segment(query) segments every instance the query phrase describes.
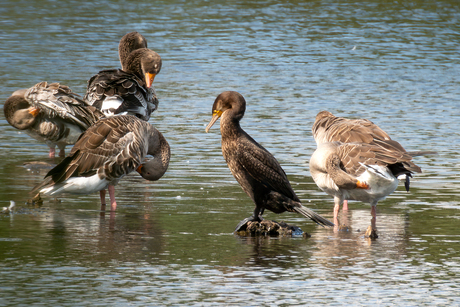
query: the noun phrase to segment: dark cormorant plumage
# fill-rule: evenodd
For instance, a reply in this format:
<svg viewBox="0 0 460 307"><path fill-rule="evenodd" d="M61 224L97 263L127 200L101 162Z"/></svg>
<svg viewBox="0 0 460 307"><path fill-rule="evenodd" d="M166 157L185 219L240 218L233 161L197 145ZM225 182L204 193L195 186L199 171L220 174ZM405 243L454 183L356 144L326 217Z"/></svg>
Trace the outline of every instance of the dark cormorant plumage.
<svg viewBox="0 0 460 307"><path fill-rule="evenodd" d="M240 127L240 120L244 117L246 102L242 95L233 91L227 91L220 94L214 102L212 109L213 118L206 128L206 133L217 120L221 118L220 126L222 138L222 152L230 170L247 195L254 201L255 205L254 215L241 221L237 227L236 232L248 221L261 221L263 212L266 208L275 213L281 213L287 211L299 213L322 225L334 226L331 222L307 208L303 206L291 186L284 171L274 156L259 144Z"/></svg>

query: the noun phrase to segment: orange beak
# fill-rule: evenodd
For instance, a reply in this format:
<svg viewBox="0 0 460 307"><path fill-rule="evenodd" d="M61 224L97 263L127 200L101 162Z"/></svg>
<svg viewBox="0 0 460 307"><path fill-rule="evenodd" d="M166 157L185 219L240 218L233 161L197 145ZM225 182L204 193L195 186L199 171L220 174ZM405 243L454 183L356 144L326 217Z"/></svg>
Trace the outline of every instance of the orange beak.
<svg viewBox="0 0 460 307"><path fill-rule="evenodd" d="M358 180L356 184L356 188L365 189L369 189L369 185L366 183Z"/></svg>
<svg viewBox="0 0 460 307"><path fill-rule="evenodd" d="M140 165L139 166L136 170L139 174L141 174L141 170L143 166L142 164Z"/></svg>
<svg viewBox="0 0 460 307"><path fill-rule="evenodd" d="M149 73L145 73L145 79L147 88L150 88L152 86L154 79L156 75L157 74Z"/></svg>
<svg viewBox="0 0 460 307"><path fill-rule="evenodd" d="M31 106L28 110L28 114L29 112L33 117L37 117L40 111L40 109L32 107Z"/></svg>

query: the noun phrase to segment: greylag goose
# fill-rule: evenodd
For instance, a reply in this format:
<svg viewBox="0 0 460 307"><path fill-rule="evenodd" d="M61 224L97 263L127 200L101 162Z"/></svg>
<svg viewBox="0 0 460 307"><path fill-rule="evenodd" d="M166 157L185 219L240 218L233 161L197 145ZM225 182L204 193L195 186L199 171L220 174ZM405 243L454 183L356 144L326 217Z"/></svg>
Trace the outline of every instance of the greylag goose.
<svg viewBox="0 0 460 307"><path fill-rule="evenodd" d="M93 76L88 82L85 100L90 104L101 110L107 116L129 114L134 115L144 120L149 120L151 113L157 109L158 105L158 100L154 89L152 85L155 77L160 72L162 64L161 57L155 52L146 48L147 44L146 40L137 32L132 32L124 36L120 42L119 47L119 56L122 69L104 70Z"/></svg>
<svg viewBox="0 0 460 307"><path fill-rule="evenodd" d="M331 222L302 205L299 199L293 190L284 171L274 156L247 134L240 126L240 121L244 115L246 107L246 101L242 95L233 91L227 91L222 93L216 98L212 107L212 118L206 128L206 133L220 117L221 118L220 127L222 138L222 152L230 170L242 188L255 204L254 215L245 219L238 224L235 231L239 231L241 227L249 221L262 221L262 214L266 208L275 213L281 213L286 211L299 213L321 225L333 226Z"/></svg>
<svg viewBox="0 0 460 307"><path fill-rule="evenodd" d="M17 90L7 99L4 105L4 114L9 124L18 129L23 131L40 142L44 142L50 147L49 156L54 158L56 145L60 150L59 156L65 156L65 149L66 145L71 145L75 143L82 132L102 117L104 117L102 113L94 107L88 105L75 94L67 86L56 83L41 82L28 89Z"/></svg>
<svg viewBox="0 0 460 307"><path fill-rule="evenodd" d="M327 111L322 111L317 114L312 130L313 136L318 146L321 143L337 141L348 143L357 142L371 144L376 140L387 141L391 140L389 135L379 127L372 122L366 119L348 119L334 116L333 114ZM405 151L401 145L395 141L393 141L393 145L399 148L400 150Z"/></svg>
<svg viewBox="0 0 460 307"><path fill-rule="evenodd" d="M153 181L161 178L168 168L170 157L170 146L162 134L150 124L132 115L121 115L102 119L92 126L82 135L68 156L45 176L45 180L33 189L32 193L39 191L46 195L56 195L64 192L78 194L87 194L99 191L101 200L101 209L105 211L105 189L108 189L111 203L111 212L116 210L115 190L114 186L126 175L135 170L139 172L143 178ZM154 159L146 160L146 155L152 155Z"/></svg>
<svg viewBox="0 0 460 307"><path fill-rule="evenodd" d="M407 192L409 188L409 179L414 172L421 172L420 168L411 161L414 156L434 153L432 152L407 152L400 143L391 139L387 133L370 121L365 119L349 119L336 117L327 111L322 111L317 116L312 129L313 135L318 146L310 161L310 171L313 178L318 187L333 197L335 201L334 214L334 222L337 223L338 212L342 203L344 211L348 209L347 200L356 200L371 203L372 220L375 224L377 202L394 192L398 184L398 176L405 178L405 185Z"/></svg>
<svg viewBox="0 0 460 307"><path fill-rule="evenodd" d="M140 33L136 32L130 32L123 36L119 43L118 52L122 71L127 69L127 65L126 61L130 53L135 50L143 48L148 48L147 41Z"/></svg>

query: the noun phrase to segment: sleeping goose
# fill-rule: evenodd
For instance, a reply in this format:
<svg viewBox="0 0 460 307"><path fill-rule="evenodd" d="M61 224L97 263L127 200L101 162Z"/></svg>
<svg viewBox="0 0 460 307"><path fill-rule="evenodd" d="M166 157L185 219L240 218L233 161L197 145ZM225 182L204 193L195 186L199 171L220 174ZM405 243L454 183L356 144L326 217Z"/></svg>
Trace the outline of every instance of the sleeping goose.
<svg viewBox="0 0 460 307"><path fill-rule="evenodd" d="M120 42L119 49L119 56L122 69L103 70L91 78L88 83L85 99L89 104L94 106L99 109L107 116L130 114L134 115L144 120L148 120L152 112L156 110L158 106L158 100L154 89L152 85L155 77L160 72L162 64L161 57L155 52L146 48L147 44L144 38L137 31L124 36Z"/></svg>
<svg viewBox="0 0 460 307"><path fill-rule="evenodd" d="M102 113L94 107L88 105L75 94L67 86L56 83L41 82L28 89L23 89L15 91L6 101L4 105L4 114L9 124L18 129L24 131L32 137L41 142L45 142L50 148L49 157L54 157L56 145L60 150L59 156L65 156L65 149L66 145L71 145L75 143L82 132L102 117L104 117Z"/></svg>
<svg viewBox="0 0 460 307"><path fill-rule="evenodd" d="M88 129L79 139L68 156L59 164L47 173L44 180L31 191L53 196L64 192L78 194L87 194L99 191L101 200L101 210L105 210L105 189L108 189L111 203L111 212L116 210L115 190L114 186L126 175L136 170L146 179L152 181L160 179L168 168L170 157L170 146L162 134L150 124L132 115L121 115L102 119ZM154 159L146 160L146 155L152 155Z"/></svg>

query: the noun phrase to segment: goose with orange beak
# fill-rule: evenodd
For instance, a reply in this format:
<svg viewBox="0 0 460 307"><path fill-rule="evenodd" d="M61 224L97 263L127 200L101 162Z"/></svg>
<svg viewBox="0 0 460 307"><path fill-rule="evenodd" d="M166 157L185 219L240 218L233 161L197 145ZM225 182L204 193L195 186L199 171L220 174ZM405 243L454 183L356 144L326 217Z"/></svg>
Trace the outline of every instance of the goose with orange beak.
<svg viewBox="0 0 460 307"><path fill-rule="evenodd" d="M157 74L161 71L162 63L160 55L154 51L147 48L147 42L143 36L136 32L132 32L125 35L121 40L119 46L119 55L122 69L103 70L91 78L88 83L85 99L89 104L94 106L99 109L108 117L115 115L123 115L130 114L147 121L150 117L151 113L157 109L159 103L153 86L154 80Z"/></svg>
<svg viewBox="0 0 460 307"><path fill-rule="evenodd" d="M50 147L49 157L54 159L56 146L60 149L59 156L65 156L65 146L74 144L82 133L98 120L104 117L102 113L94 107L89 106L66 86L58 83L53 83L41 82L28 89L23 89L15 91L6 101L4 105L4 114L9 124L17 129L24 131L30 136L40 142L46 143Z"/></svg>

